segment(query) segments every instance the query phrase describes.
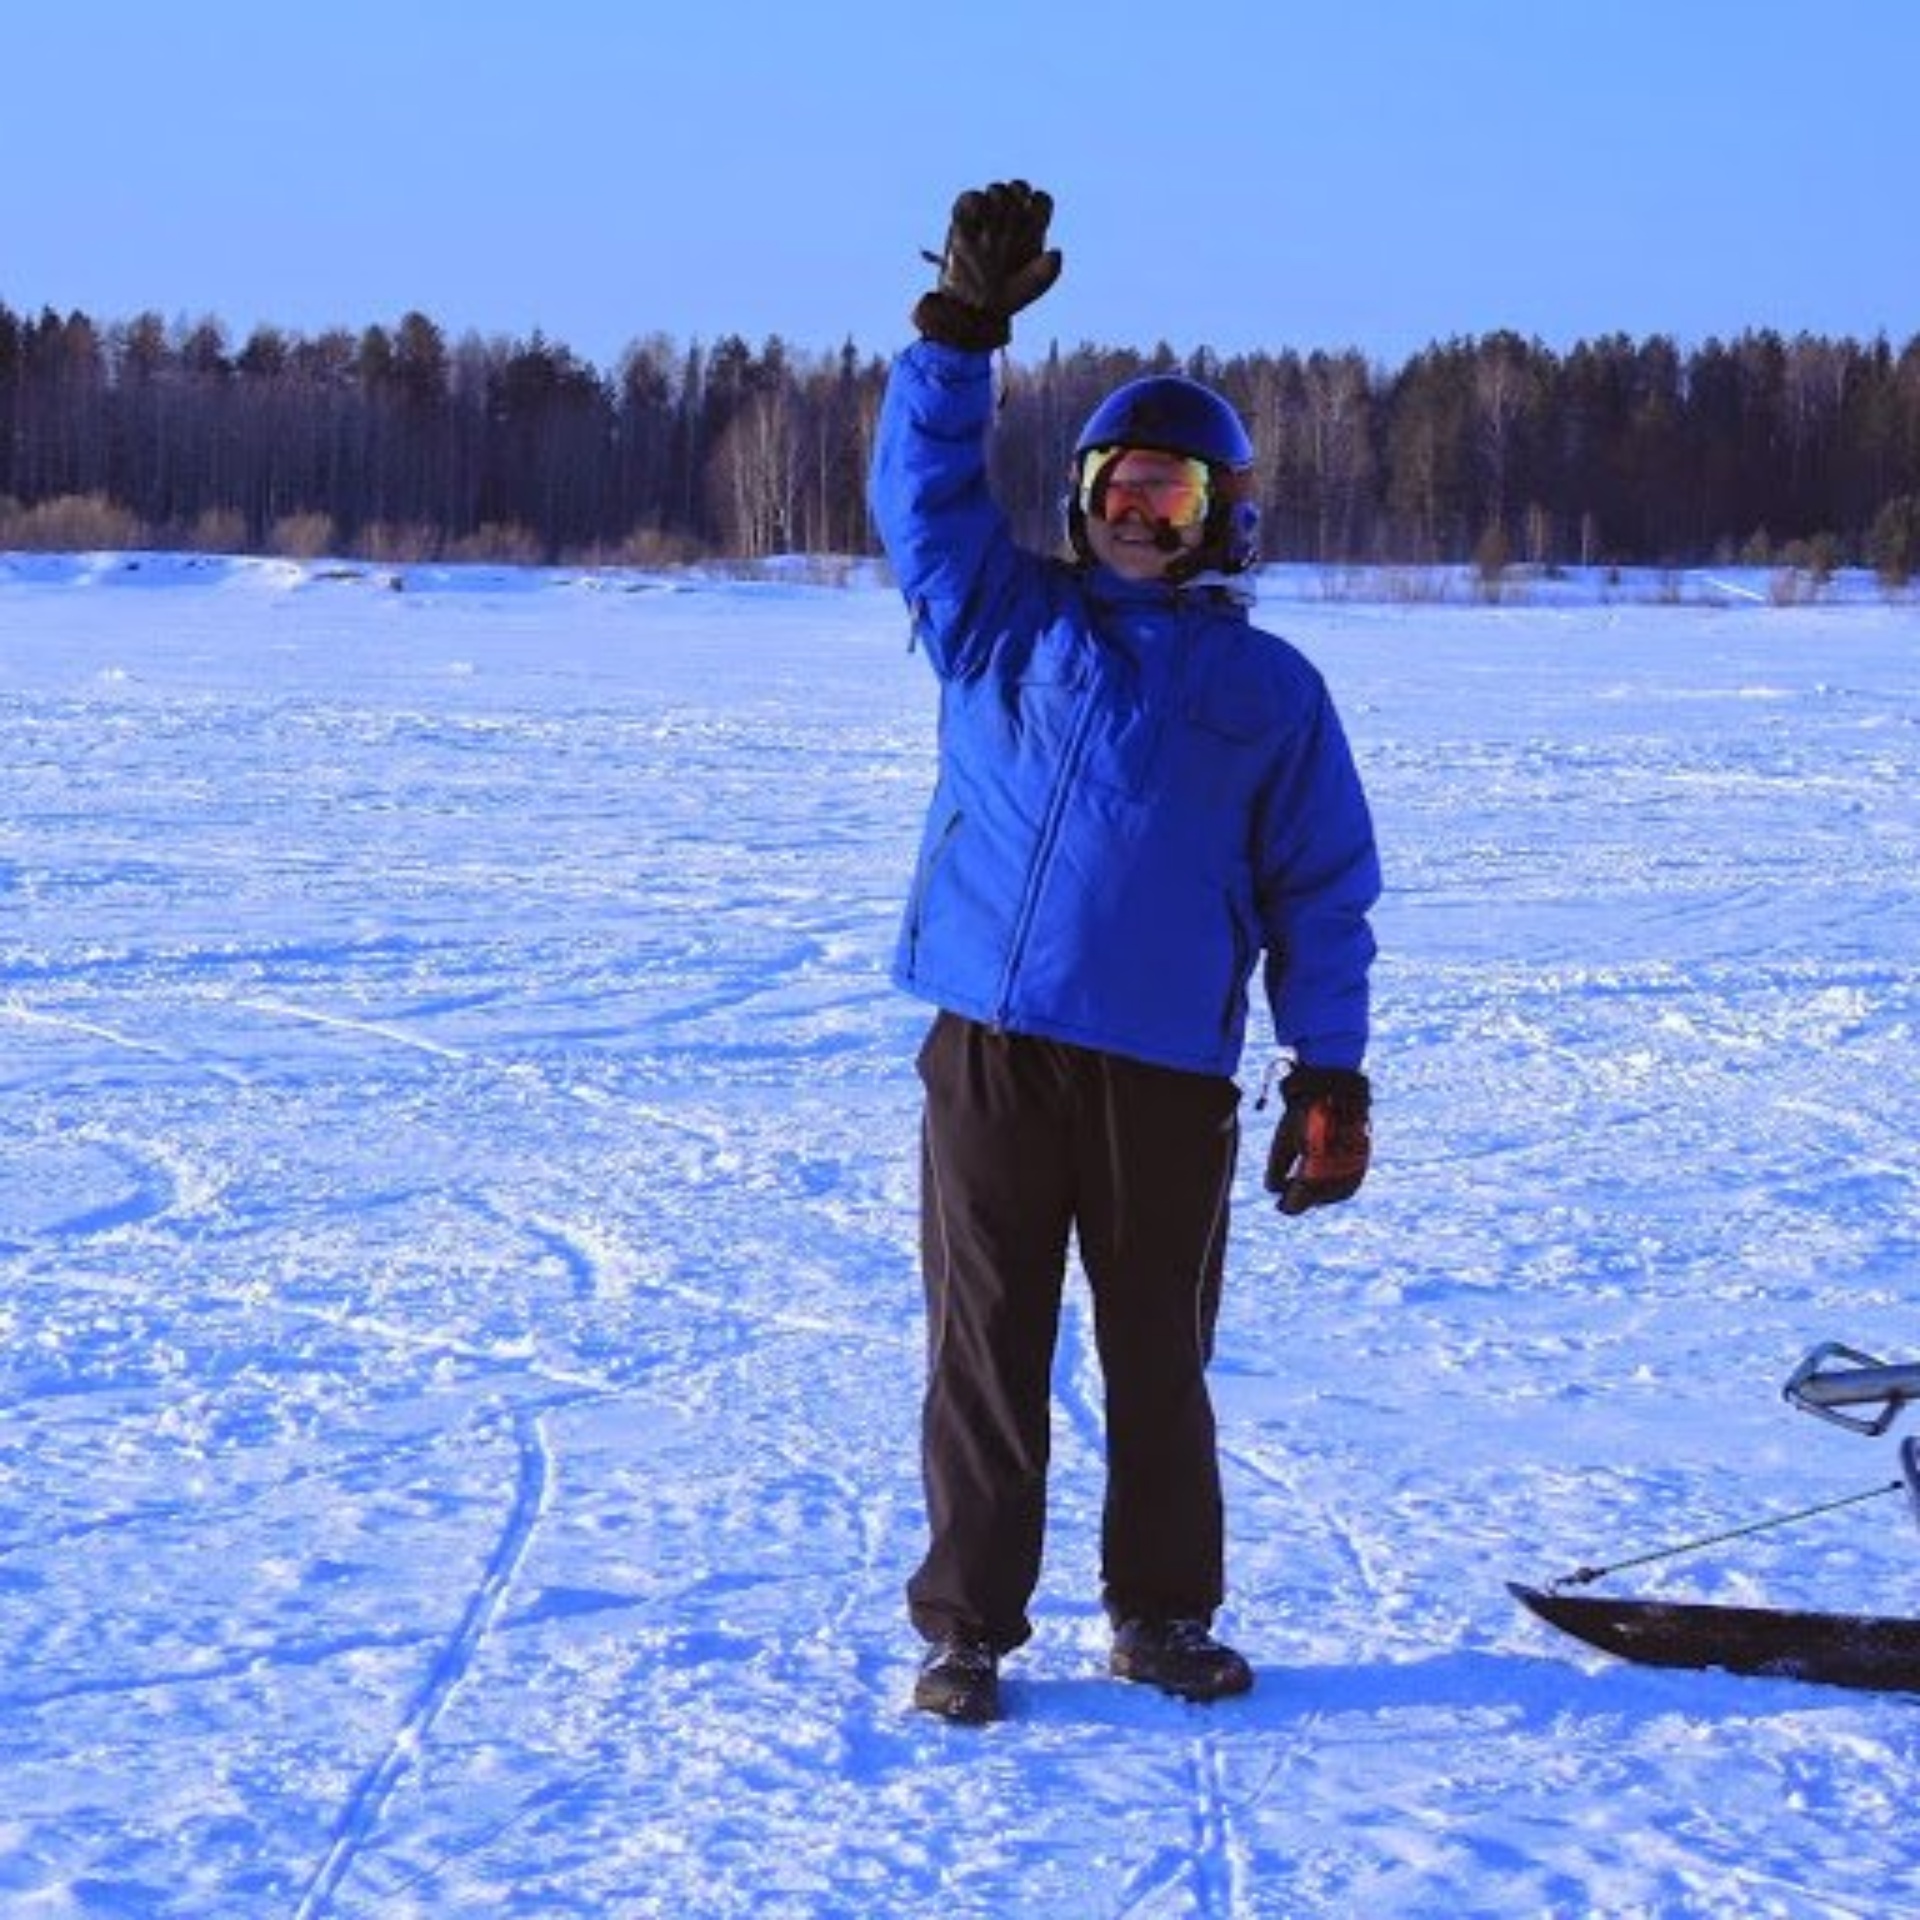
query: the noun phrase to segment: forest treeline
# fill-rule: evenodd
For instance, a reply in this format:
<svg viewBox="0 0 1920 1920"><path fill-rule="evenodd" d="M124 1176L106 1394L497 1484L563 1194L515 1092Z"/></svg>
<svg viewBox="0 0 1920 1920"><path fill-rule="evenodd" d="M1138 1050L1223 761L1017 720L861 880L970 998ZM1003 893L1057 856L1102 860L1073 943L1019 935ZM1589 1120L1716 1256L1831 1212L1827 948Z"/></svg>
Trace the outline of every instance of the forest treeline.
<svg viewBox="0 0 1920 1920"><path fill-rule="evenodd" d="M0 547L169 547L381 558L663 563L701 558L873 552L863 485L886 368L881 358L726 337L706 346L645 337L608 373L547 338L451 340L427 315L307 336L262 325L237 345L221 323L18 314L0 302ZM1434 344L1392 368L1353 352L1279 350L1226 357L1086 345L1012 363L994 447L996 481L1024 539L1041 546L1057 537L1063 459L1080 420L1116 382L1147 370L1182 370L1222 388L1247 418L1261 451L1266 557L1327 563L1866 564L1903 583L1920 563L1920 335L1904 344L1758 331L1685 348L1669 337L1611 335L1558 351L1508 331Z"/></svg>

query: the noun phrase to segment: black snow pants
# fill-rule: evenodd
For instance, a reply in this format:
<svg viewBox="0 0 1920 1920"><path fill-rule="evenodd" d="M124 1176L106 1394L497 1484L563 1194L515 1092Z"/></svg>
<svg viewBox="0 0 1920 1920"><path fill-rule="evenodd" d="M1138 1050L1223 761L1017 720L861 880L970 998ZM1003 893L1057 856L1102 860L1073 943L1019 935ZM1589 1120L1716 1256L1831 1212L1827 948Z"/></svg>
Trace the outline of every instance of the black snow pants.
<svg viewBox="0 0 1920 1920"><path fill-rule="evenodd" d="M1223 1595L1223 1516L1213 1411L1205 1379L1218 1313L1240 1097L1234 1082L1000 1031L942 1012L923 1045L922 1257L929 1331L922 1458L931 1542L907 1589L912 1621L925 1638L977 1634L1003 1652L1025 1642L1043 1551L1053 1361L1071 1239L1088 1279L1105 1402L1107 1484L1102 1529L1102 1592L1110 1618L1211 1618Z"/></svg>

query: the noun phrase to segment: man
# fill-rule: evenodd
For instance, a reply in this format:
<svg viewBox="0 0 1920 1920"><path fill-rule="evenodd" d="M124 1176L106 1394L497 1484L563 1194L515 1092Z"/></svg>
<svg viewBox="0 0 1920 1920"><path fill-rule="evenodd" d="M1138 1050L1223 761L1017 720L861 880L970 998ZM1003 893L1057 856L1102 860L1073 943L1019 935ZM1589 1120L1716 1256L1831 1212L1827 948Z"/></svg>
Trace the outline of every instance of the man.
<svg viewBox="0 0 1920 1920"><path fill-rule="evenodd" d="M914 308L919 338L894 363L870 481L875 518L942 694L940 769L896 958L896 981L940 1009L923 1049L922 1242L929 1335L922 1450L931 1540L907 1590L912 1620L928 1645L913 1697L922 1710L973 1723L999 1717L999 1659L1027 1639L1044 1531L1051 1370L1070 1239L1088 1276L1105 1391L1108 1484L1102 1531L1103 1600L1114 1628L1111 1672L1196 1701L1250 1688L1249 1663L1210 1632L1224 1589L1223 1517L1214 1421L1205 1375L1218 1313L1249 980L1260 960L1279 1040L1295 1056L1267 1178L1287 1215L1352 1195L1368 1167L1367 992L1378 869L1367 804L1325 685L1300 654L1249 624L1244 575L1258 552L1252 445L1230 405L1202 385L1167 375L1130 383L1108 398L1081 431L1069 470L1071 562L1018 550L987 489L993 352L1060 273L1048 196L1016 180L959 197L935 286Z"/></svg>

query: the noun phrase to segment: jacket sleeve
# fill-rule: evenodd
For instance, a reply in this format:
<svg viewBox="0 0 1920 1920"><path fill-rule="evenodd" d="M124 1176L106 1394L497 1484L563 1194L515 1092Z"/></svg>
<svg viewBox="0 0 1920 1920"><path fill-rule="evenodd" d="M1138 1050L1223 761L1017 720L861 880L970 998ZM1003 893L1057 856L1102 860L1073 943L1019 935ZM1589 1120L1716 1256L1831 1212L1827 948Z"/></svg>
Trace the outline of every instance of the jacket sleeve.
<svg viewBox="0 0 1920 1920"><path fill-rule="evenodd" d="M1344 731L1322 684L1284 770L1265 797L1260 824L1260 907L1266 944L1265 983L1279 1043L1305 1065L1358 1068L1364 1060L1369 1032L1369 972L1376 948L1368 917L1381 891L1381 877L1370 811Z"/></svg>
<svg viewBox="0 0 1920 1920"><path fill-rule="evenodd" d="M912 616L915 634L941 678L970 678L1009 631L1033 628L1034 592L1046 562L1018 548L987 483L986 441L993 409L991 356L920 340L894 362L883 401L869 485L870 510Z"/></svg>

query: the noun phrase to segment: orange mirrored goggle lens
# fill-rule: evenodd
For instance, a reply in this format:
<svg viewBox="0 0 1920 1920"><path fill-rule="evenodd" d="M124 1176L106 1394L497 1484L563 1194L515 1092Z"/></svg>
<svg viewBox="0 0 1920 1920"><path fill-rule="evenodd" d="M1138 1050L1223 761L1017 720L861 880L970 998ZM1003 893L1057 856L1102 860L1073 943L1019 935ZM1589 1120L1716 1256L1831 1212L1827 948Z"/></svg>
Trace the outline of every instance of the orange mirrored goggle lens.
<svg viewBox="0 0 1920 1920"><path fill-rule="evenodd" d="M1078 502L1086 516L1114 523L1137 511L1155 525L1163 523L1181 531L1204 523L1211 503L1210 473L1205 463L1197 459L1122 447L1092 449L1083 462Z"/></svg>

